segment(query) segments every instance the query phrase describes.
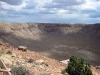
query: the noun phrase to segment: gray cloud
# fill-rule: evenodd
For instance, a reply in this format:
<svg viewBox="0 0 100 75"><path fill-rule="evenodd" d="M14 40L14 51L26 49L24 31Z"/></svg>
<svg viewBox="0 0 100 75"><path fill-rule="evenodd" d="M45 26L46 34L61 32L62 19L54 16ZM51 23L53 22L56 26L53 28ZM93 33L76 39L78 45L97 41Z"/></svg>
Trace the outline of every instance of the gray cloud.
<svg viewBox="0 0 100 75"><path fill-rule="evenodd" d="M98 9L96 10L82 10L81 13L86 14L88 14L90 18L100 18L100 10Z"/></svg>
<svg viewBox="0 0 100 75"><path fill-rule="evenodd" d="M26 1L27 5L23 8L25 9L32 10L30 9L35 9L37 5L36 1L34 0L30 0Z"/></svg>
<svg viewBox="0 0 100 75"><path fill-rule="evenodd" d="M91 18L100 18L100 11L98 12L96 12L89 15Z"/></svg>
<svg viewBox="0 0 100 75"><path fill-rule="evenodd" d="M20 5L22 2L22 0L0 0L2 2L4 2L11 5Z"/></svg>
<svg viewBox="0 0 100 75"><path fill-rule="evenodd" d="M77 5L82 4L86 1L82 0L78 1L80 0L54 0L51 2L56 3L62 3L68 5L66 6Z"/></svg>
<svg viewBox="0 0 100 75"><path fill-rule="evenodd" d="M65 8L69 6L73 6L83 4L86 2L83 0L77 1L79 0L52 0L52 2L50 3L45 4L44 7L47 8Z"/></svg>
<svg viewBox="0 0 100 75"><path fill-rule="evenodd" d="M40 14L54 14L58 12L56 11L51 11L50 9L46 9L46 10L39 11Z"/></svg>

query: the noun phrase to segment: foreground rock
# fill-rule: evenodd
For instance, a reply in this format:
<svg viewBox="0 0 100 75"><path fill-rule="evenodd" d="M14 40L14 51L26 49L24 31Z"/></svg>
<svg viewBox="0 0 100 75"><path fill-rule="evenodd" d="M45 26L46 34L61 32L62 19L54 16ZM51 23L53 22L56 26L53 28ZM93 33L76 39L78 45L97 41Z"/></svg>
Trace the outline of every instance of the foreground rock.
<svg viewBox="0 0 100 75"><path fill-rule="evenodd" d="M19 49L12 47L7 47L9 48L6 47L7 46L1 45L0 48L3 49L3 55L2 53L1 57L6 65L10 65L7 67L16 66L20 66L18 65L23 66L25 67L33 73L35 74L33 75L46 75L44 74L49 75L60 75L62 70L66 67L65 65L56 60L43 56L36 52L32 51L32 52L28 50L26 51L28 52L24 52L20 50L17 50ZM8 50L10 52L12 52L7 54ZM5 47L7 48L8 49L5 49ZM11 49L12 48L14 49Z"/></svg>
<svg viewBox="0 0 100 75"><path fill-rule="evenodd" d="M68 64L69 60L69 59L60 61L61 63Z"/></svg>

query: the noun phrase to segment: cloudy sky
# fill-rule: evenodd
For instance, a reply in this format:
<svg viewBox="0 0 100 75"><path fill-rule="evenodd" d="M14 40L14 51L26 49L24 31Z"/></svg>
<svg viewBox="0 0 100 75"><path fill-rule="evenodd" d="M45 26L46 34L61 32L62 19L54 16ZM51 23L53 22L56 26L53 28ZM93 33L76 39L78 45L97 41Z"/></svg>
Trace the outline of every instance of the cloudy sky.
<svg viewBox="0 0 100 75"><path fill-rule="evenodd" d="M100 0L0 0L0 22L34 22L51 23L100 23Z"/></svg>

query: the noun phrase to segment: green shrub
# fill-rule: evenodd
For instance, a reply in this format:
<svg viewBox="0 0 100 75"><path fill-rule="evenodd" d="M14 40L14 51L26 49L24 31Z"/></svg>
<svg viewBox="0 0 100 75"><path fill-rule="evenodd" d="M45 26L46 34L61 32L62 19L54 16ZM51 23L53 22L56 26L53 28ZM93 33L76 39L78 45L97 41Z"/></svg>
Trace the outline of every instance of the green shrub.
<svg viewBox="0 0 100 75"><path fill-rule="evenodd" d="M12 52L10 51L5 52L8 54L12 54Z"/></svg>
<svg viewBox="0 0 100 75"><path fill-rule="evenodd" d="M71 56L73 57L70 57L70 62L69 60L68 66L63 72L64 75L66 72L70 75L93 75L91 70L90 69L90 65L88 63L84 63L84 61L81 57L81 59L77 59L75 56Z"/></svg>
<svg viewBox="0 0 100 75"><path fill-rule="evenodd" d="M2 63L0 63L0 68L2 68Z"/></svg>
<svg viewBox="0 0 100 75"><path fill-rule="evenodd" d="M32 73L24 67L23 66L19 66L17 67L13 67L11 71L12 75L35 75Z"/></svg>

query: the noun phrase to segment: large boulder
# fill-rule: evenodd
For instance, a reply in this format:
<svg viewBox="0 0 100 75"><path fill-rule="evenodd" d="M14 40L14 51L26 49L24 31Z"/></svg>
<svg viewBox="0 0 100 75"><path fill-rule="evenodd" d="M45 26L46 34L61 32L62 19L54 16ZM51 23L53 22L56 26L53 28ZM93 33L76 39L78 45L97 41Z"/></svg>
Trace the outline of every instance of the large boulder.
<svg viewBox="0 0 100 75"><path fill-rule="evenodd" d="M18 50L20 50L24 52L28 51L27 50L27 47L25 46L20 46L19 45Z"/></svg>

